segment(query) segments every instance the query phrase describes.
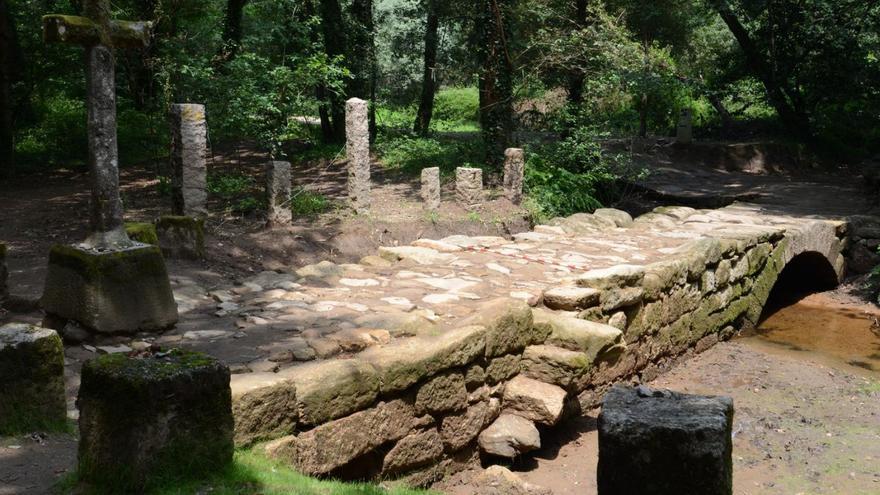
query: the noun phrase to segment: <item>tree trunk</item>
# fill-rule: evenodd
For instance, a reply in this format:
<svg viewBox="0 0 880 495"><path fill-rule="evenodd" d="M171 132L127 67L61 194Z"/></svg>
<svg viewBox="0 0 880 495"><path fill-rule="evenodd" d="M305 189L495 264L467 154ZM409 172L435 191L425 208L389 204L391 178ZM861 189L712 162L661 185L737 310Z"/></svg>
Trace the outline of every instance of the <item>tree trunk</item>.
<svg viewBox="0 0 880 495"><path fill-rule="evenodd" d="M437 0L428 0L426 4L427 12L426 30L424 40L424 54L423 81L420 102L413 131L422 136L427 136L430 130L430 124L432 119L437 82L436 77L436 67L439 38L438 36L439 18L437 7Z"/></svg>
<svg viewBox="0 0 880 495"><path fill-rule="evenodd" d="M480 118L483 136L487 149L487 164L498 166L502 163L505 150L511 146L513 130L513 69L507 41L509 30L502 7L513 0L481 0L477 21L478 41L477 51L481 68L479 85L480 99Z"/></svg>
<svg viewBox="0 0 880 495"><path fill-rule="evenodd" d="M813 134L805 110L793 107L786 94L794 95L796 91L788 90L776 77L763 56L753 42L748 32L733 12L727 0L712 0L713 5L738 42L746 58L747 63L754 75L762 81L770 103L776 110L783 124L797 135L803 139L809 139Z"/></svg>
<svg viewBox="0 0 880 495"><path fill-rule="evenodd" d="M10 176L14 170L14 115L13 84L20 76L19 70L22 65L22 57L14 23L12 18L7 0L0 0L0 176Z"/></svg>
<svg viewBox="0 0 880 495"><path fill-rule="evenodd" d="M239 50L242 38L242 29L243 9L249 0L227 0L222 36L221 54L219 58L221 62L228 62L234 58Z"/></svg>
<svg viewBox="0 0 880 495"><path fill-rule="evenodd" d="M371 141L374 141L376 132L375 109L376 80L377 78L374 33L373 0L353 0L351 6L351 14L357 25L351 28L352 38L350 42L351 56L349 65L353 73L353 77L349 89L349 96L356 97L369 101L369 128Z"/></svg>
<svg viewBox="0 0 880 495"><path fill-rule="evenodd" d="M570 104L578 106L583 102L583 88L586 76L584 72L580 69L576 69L569 75L568 88L568 100ZM575 22L579 30L589 26L587 12L588 0L576 0L575 7Z"/></svg>
<svg viewBox="0 0 880 495"><path fill-rule="evenodd" d="M320 0L319 13L321 17L325 52L331 60L346 54L347 38L341 8L338 0ZM345 137L345 119L344 96L335 92L325 91L329 109L330 121L330 127L334 141L341 142Z"/></svg>

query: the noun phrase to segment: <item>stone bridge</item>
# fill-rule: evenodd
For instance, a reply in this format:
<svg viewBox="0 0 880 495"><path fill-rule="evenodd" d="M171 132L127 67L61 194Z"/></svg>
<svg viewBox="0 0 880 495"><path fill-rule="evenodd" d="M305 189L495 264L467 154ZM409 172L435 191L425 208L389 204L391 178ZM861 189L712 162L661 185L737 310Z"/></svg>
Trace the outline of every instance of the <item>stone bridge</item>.
<svg viewBox="0 0 880 495"><path fill-rule="evenodd" d="M759 206L740 203L716 211L665 206L635 219L617 209L556 219L512 238L454 236L381 249L358 264L340 265L325 262L288 273L263 272L230 291L213 292L221 313L234 312L252 326L247 341L272 354L273 370L234 374L233 389L237 444L265 443L267 451L307 474L346 477L404 477L415 483L427 482L479 453L512 457L540 445L538 425L553 426L566 416L594 408L611 382L630 379L649 380L670 366L756 323L782 270L791 265L820 284L836 284L844 275L848 222L769 214Z"/></svg>

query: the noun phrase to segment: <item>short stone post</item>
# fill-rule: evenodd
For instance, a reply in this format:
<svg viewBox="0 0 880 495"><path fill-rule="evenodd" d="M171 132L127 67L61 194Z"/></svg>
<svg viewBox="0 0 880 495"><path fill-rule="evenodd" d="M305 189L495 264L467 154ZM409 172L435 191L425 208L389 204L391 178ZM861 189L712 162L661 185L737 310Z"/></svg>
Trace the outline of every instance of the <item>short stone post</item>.
<svg viewBox="0 0 880 495"><path fill-rule="evenodd" d="M172 211L174 215L199 218L207 215L207 168L206 164L207 146L207 126L205 116L205 106L197 104L173 104L171 108L170 116L171 124L171 159L172 181Z"/></svg>
<svg viewBox="0 0 880 495"><path fill-rule="evenodd" d="M370 208L370 146L368 108L368 102L357 98L351 98L346 103L346 150L348 161L348 195L351 206L357 214L362 214L368 213Z"/></svg>
<svg viewBox="0 0 880 495"><path fill-rule="evenodd" d="M643 386L634 388L615 386L605 396L598 423L599 435L599 457L597 477L599 495L671 495L675 494L732 495L732 439L733 403L730 398L689 395L667 391L653 390Z"/></svg>
<svg viewBox="0 0 880 495"><path fill-rule="evenodd" d="M421 174L421 197L424 203L424 208L430 211L435 211L439 209L441 202L440 175L440 169L436 167L422 169Z"/></svg>
<svg viewBox="0 0 880 495"><path fill-rule="evenodd" d="M137 493L153 473L160 472L165 476L197 479L222 470L233 461L233 425L229 369L217 360L204 354L181 350L173 350L134 358L121 354L108 354L89 361L83 367L78 398L80 439L78 457L78 473L81 480L90 483L100 492L102 487L111 487L119 493Z"/></svg>
<svg viewBox="0 0 880 495"><path fill-rule="evenodd" d="M525 162L524 151L519 148L510 148L505 151L504 174L504 193L508 200L517 205L522 202L523 188L523 181Z"/></svg>
<svg viewBox="0 0 880 495"><path fill-rule="evenodd" d="M681 144L690 144L693 140L693 135L692 122L693 118L692 109L686 108L681 110L681 112L677 128L677 137L676 141Z"/></svg>
<svg viewBox="0 0 880 495"><path fill-rule="evenodd" d="M64 383L64 360L62 340L55 331L26 324L14 323L0 327L0 394L0 436L11 435L35 431L56 431L64 429L66 422L66 405Z"/></svg>
<svg viewBox="0 0 880 495"><path fill-rule="evenodd" d="M266 166L266 187L268 203L268 224L271 226L279 226L288 225L292 222L291 199L291 163L282 161L271 161Z"/></svg>
<svg viewBox="0 0 880 495"><path fill-rule="evenodd" d="M456 169L456 193L457 199L461 205L468 209L472 209L481 205L483 201L483 185L482 170L478 168L472 168L460 167Z"/></svg>

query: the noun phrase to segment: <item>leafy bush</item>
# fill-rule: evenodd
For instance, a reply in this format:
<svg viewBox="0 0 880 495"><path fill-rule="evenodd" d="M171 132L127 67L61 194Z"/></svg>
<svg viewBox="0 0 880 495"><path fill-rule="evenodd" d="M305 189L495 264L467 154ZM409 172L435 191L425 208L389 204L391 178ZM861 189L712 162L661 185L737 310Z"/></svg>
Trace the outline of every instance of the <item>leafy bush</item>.
<svg viewBox="0 0 880 495"><path fill-rule="evenodd" d="M20 163L27 165L41 165L47 163L51 165L65 164L86 165L88 155L86 123L87 119L84 100L72 98L61 93L43 100L37 100L35 112L38 116L37 124L21 131L16 144L16 152Z"/></svg>
<svg viewBox="0 0 880 495"><path fill-rule="evenodd" d="M292 194L290 207L294 217L314 217L329 210L332 206L331 201L321 194L310 191L299 189Z"/></svg>
<svg viewBox="0 0 880 495"><path fill-rule="evenodd" d="M480 167L485 156L484 146L479 139L463 140L455 140L404 136L380 141L377 145L377 150L387 167L403 170L410 173L418 173L422 168L439 166L442 174L452 174L455 168L464 166L475 167Z"/></svg>
<svg viewBox="0 0 880 495"><path fill-rule="evenodd" d="M207 184L209 192L225 199L229 199L246 193L254 184L254 178L240 174L223 174L221 175L212 175L208 176Z"/></svg>
<svg viewBox="0 0 880 495"><path fill-rule="evenodd" d="M439 127L447 127L476 125L479 119L479 93L477 88L448 88L438 91L435 97L435 104L432 122L437 124L436 129L443 130Z"/></svg>

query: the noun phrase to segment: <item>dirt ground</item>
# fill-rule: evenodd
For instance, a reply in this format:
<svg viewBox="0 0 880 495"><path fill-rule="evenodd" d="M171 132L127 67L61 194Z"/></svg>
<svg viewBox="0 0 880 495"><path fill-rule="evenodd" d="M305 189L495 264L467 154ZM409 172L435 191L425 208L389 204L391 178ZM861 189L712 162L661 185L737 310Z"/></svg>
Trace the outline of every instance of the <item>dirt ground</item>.
<svg viewBox="0 0 880 495"><path fill-rule="evenodd" d="M796 315L810 308L822 308L829 321L815 321L817 331L842 337L797 346L780 339L778 335L752 335L719 344L650 383L650 387L665 388L688 393L731 396L735 405L733 454L734 472L734 491L735 495L782 494L821 494L880 495L880 333L872 318L880 317L880 310L843 291L839 290L814 296L776 314L795 333L803 333L805 322ZM597 493L598 434L596 428L597 410L558 429L555 436L542 436L544 447L533 455L513 465L512 469L526 481L552 490L555 495L588 495ZM445 480L435 487L450 495L466 495L472 493L470 481L476 471L467 471ZM873 366L869 369L858 363L854 365L840 351L841 341L850 342L855 334L868 342L856 341L848 353L874 353ZM781 324L772 317L765 320L765 326L774 327Z"/></svg>

